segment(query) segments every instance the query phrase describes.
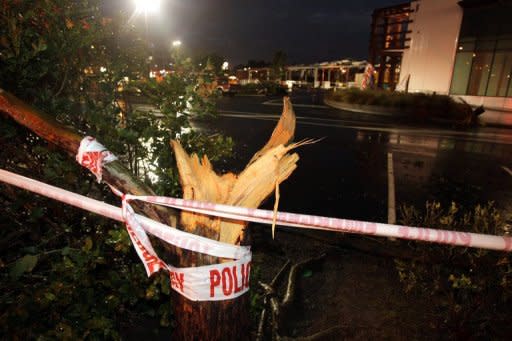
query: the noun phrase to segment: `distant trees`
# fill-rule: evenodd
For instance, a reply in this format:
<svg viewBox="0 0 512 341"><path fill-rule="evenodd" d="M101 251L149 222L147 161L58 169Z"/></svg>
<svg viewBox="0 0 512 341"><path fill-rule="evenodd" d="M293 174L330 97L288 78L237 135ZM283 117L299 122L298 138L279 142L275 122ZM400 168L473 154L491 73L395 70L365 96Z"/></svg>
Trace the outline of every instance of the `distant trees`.
<svg viewBox="0 0 512 341"><path fill-rule="evenodd" d="M242 68L246 67L249 68L267 68L267 67L271 69L271 78L276 81L280 81L284 77L285 69L287 65L288 59L287 54L281 50L277 50L273 56L272 61L258 60L252 59L248 60L247 64L237 66L237 68Z"/></svg>
<svg viewBox="0 0 512 341"><path fill-rule="evenodd" d="M273 57L272 62L273 75L276 80L281 80L283 77L285 72L285 68L287 64L287 56L285 52L281 50L275 52Z"/></svg>
<svg viewBox="0 0 512 341"><path fill-rule="evenodd" d="M203 55L195 58L195 62L197 65L201 65L201 67L205 68L217 75L219 75L223 73L222 66L226 59L224 56L219 55L215 53L208 53L210 54Z"/></svg>
<svg viewBox="0 0 512 341"><path fill-rule="evenodd" d="M249 60L246 66L248 67L255 68L269 67L271 64L272 63L262 60Z"/></svg>

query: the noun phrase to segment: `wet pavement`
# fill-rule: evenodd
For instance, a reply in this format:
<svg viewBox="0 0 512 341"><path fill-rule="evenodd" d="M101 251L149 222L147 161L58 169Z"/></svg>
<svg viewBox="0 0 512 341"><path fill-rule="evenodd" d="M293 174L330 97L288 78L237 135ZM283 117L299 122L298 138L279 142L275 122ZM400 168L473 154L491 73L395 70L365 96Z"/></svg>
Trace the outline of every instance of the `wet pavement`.
<svg viewBox="0 0 512 341"><path fill-rule="evenodd" d="M281 187L280 210L363 220L386 222L388 207L388 153L392 153L397 207L401 204L411 204L421 207L428 200L436 200L447 204L454 201L467 207L492 200L500 208L512 213L512 176L506 169L512 169L512 130L486 127L463 129L421 125L387 116L379 116L341 111L324 106L316 94L304 93L291 97L297 117L297 126L295 140L324 138L320 142L297 149L300 156L297 170ZM232 137L236 143L234 157L226 163L215 166L222 171L232 170L240 171L253 154L267 141L282 110L281 99L255 96L223 97L218 103L219 119L212 121L195 121L194 126L210 133L219 132ZM271 208L271 200L265 206Z"/></svg>

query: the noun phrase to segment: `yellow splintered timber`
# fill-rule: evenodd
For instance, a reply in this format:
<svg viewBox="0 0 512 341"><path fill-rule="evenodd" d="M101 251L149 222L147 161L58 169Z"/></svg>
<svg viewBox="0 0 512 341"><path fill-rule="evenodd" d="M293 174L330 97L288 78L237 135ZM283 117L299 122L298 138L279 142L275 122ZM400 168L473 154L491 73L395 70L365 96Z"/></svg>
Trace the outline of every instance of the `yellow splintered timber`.
<svg viewBox="0 0 512 341"><path fill-rule="evenodd" d="M266 145L253 156L244 170L239 174L228 173L220 176L213 171L211 163L205 155L200 161L196 154L190 156L185 152L179 142L171 140L171 145L175 153L182 187L184 199L190 199L251 208L257 208L272 192L276 190L276 202L273 210L277 210L279 195L279 184L290 176L297 166L296 162L300 159L296 153L288 154L291 150L301 145L314 142L309 140L293 144L289 144L293 140L296 120L289 97L285 97L283 111L280 119ZM211 217L196 213L182 212L181 221L183 228L187 231L204 235L227 243L238 244L243 241L246 222Z"/></svg>

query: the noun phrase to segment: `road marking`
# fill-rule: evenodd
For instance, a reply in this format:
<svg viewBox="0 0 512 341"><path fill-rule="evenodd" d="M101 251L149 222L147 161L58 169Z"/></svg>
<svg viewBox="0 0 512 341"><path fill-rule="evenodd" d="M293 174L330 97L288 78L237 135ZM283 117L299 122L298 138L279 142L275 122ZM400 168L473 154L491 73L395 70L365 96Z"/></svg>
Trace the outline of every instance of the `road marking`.
<svg viewBox="0 0 512 341"><path fill-rule="evenodd" d="M510 175L512 176L512 170L511 170L508 168L504 166L501 167L501 168Z"/></svg>
<svg viewBox="0 0 512 341"><path fill-rule="evenodd" d="M447 138L470 141L484 143L495 143L505 145L512 145L512 135L499 133L480 133L456 131L444 131L441 129L422 129L405 127L401 128L394 127L368 126L360 125L362 121L342 120L334 120L339 123L304 122L303 120L310 120L330 122L334 121L329 119L303 117L297 116L297 124L313 126L318 126L343 129L356 129L364 131L386 132L400 134L419 135L427 137L443 138ZM273 120L277 121L280 115L266 114L254 112L236 111L225 111L219 110L219 116L245 119L262 120L269 121Z"/></svg>
<svg viewBox="0 0 512 341"><path fill-rule="evenodd" d="M393 153L388 153L387 156L388 183L388 224L396 224L396 216L395 195L395 185L394 176L393 157Z"/></svg>

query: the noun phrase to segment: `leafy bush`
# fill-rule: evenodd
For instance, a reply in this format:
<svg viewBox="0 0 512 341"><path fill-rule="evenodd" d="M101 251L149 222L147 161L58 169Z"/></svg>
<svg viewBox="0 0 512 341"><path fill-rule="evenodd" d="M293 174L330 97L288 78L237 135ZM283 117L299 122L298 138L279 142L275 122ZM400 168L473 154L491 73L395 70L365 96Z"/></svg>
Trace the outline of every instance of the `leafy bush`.
<svg viewBox="0 0 512 341"><path fill-rule="evenodd" d="M215 160L229 155L233 141L221 136L205 136L189 130L188 116L211 113L213 106L208 88L208 71L193 69L190 60L176 59L177 70L159 83L150 81L135 84L161 113L136 112L121 104L116 90L123 78L138 79L148 71L144 43L135 31L129 31L121 18L104 18L97 0L51 0L34 2L13 0L2 2L0 21L0 83L3 88L82 133L96 137L122 160L135 175L148 182L159 194L176 195L180 193L176 168L169 146L169 138L179 138L188 151L206 153ZM0 185L0 204L2 215L0 234L0 290L0 338L8 339L118 339L149 319L164 327L171 325L168 277L163 273L148 279L123 225L5 185ZM94 177L71 158L3 116L0 120L0 167L85 195L117 205L119 201L106 186L97 183Z"/></svg>
<svg viewBox="0 0 512 341"><path fill-rule="evenodd" d="M401 241L402 245L413 250L416 260L395 260L396 267L405 292L411 295L417 294L428 297L433 305L435 319L431 322L443 337L451 339L501 339L512 332L509 321L512 298L512 256L508 253L469 248ZM427 203L425 209L420 211L412 207L404 206L400 207L401 223L410 226L423 226L480 233L501 235L510 233L499 213L491 202L483 206L478 205L474 209L465 211L454 203L450 207L445 209L438 202Z"/></svg>
<svg viewBox="0 0 512 341"><path fill-rule="evenodd" d="M355 88L334 91L327 94L327 98L332 100L351 104L383 106L392 109L397 109L416 119L424 120L430 118L447 120L464 124L472 123L473 117L471 107L467 104L454 101L450 96L444 95L417 93L411 93L391 92L380 90L362 90Z"/></svg>

